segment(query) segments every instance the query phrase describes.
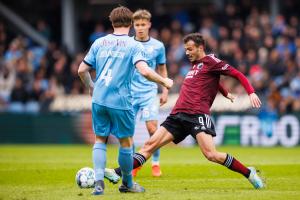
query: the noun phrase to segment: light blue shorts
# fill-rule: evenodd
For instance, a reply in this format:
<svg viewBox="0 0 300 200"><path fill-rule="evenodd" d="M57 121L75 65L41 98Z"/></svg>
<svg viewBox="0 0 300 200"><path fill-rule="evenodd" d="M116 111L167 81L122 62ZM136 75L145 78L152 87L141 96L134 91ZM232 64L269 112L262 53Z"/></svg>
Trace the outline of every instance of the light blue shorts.
<svg viewBox="0 0 300 200"><path fill-rule="evenodd" d="M132 110L125 110L115 109L93 103L92 106L92 117L93 127L94 133L98 136L102 136L104 137L109 136L110 133L114 135L115 137L119 138L123 138L132 137L134 133L135 126L134 119L134 114Z"/></svg>
<svg viewBox="0 0 300 200"><path fill-rule="evenodd" d="M156 95L151 95L153 96L139 97L135 97L133 101L133 105L134 113L136 119L139 111L141 113L140 118L141 121L147 121L154 120L158 120L159 108L158 100Z"/></svg>

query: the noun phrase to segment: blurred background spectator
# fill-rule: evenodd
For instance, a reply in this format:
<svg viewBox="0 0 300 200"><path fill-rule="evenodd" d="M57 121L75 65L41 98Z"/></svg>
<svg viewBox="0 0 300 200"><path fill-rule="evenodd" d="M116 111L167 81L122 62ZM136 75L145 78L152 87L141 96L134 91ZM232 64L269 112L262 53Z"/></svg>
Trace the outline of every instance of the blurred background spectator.
<svg viewBox="0 0 300 200"><path fill-rule="evenodd" d="M168 1L134 1L130 3L123 1L116 1L110 4L95 0L91 1L76 1L68 0L60 1L56 0L49 2L48 8L33 0L18 2L4 0L3 3L14 12L19 14L41 36L48 41L47 47L39 44L31 37L18 31L18 26L11 26L8 20L0 14L0 111L25 112L34 113L48 111L53 100L60 95L80 95L89 93L81 84L77 74L77 69L84 55L93 41L111 32L108 19L108 12L119 3L132 9L143 8L149 9L153 14L151 35L163 42L166 47L168 72L175 84L170 93L178 93L183 80L189 69L189 63L185 55L182 40L183 36L188 33L198 31L205 36L207 43L207 52L215 54L244 73L249 79L264 102L265 107L260 115L266 116L265 112L270 113L270 119L275 118L279 114L300 111L300 28L298 7L300 3L296 0L280 1L273 0L265 1L251 1L247 0L239 1L177 1L172 3ZM63 4L71 2L75 7L75 35L76 46L75 51L70 51L62 38L63 25L60 19L64 13L59 13ZM239 95L244 94L243 90L237 82L230 78L222 79L228 90ZM30 8L21 10L19 3L33 5L33 1L36 6L37 13L33 12Z"/></svg>

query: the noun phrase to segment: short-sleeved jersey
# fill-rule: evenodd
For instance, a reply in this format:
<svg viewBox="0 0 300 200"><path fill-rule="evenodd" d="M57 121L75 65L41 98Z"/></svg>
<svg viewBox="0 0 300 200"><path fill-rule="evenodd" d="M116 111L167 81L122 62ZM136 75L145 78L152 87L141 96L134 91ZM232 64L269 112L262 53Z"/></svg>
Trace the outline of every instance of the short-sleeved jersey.
<svg viewBox="0 0 300 200"><path fill-rule="evenodd" d="M181 112L191 114L210 114L210 108L214 100L219 89L219 85L220 75L227 75L235 77L240 76L238 71L234 68L223 61L217 58L213 54L209 54L193 64L186 76L181 88L180 92L179 97L171 113L171 114L175 114ZM242 83L244 87L249 88L247 92L250 93L254 91L252 87L248 82L243 81L247 83Z"/></svg>
<svg viewBox="0 0 300 200"><path fill-rule="evenodd" d="M166 63L165 47L164 47L163 43L155 39L150 37L148 41L138 41L144 46L145 52L145 54L149 67L153 69L154 70L156 69L157 65ZM148 80L140 74L138 70L135 70L132 83L132 89L133 97L139 97L147 95L150 91L156 90L157 92L157 84L153 82Z"/></svg>
<svg viewBox="0 0 300 200"><path fill-rule="evenodd" d="M132 104L131 83L136 63L141 60L147 61L144 55L143 56L144 49L142 45L127 35L121 35L109 34L107 36L97 39L92 45L89 51L85 57L84 62L96 70L96 76L92 98L92 102L101 105L111 108L126 110L132 109Z"/></svg>

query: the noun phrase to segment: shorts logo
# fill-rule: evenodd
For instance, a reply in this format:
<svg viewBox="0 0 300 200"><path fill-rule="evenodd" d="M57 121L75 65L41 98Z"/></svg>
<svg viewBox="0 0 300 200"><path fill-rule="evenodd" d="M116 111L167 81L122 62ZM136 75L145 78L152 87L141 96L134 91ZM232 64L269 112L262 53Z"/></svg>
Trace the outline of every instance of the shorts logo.
<svg viewBox="0 0 300 200"><path fill-rule="evenodd" d="M150 112L148 108L144 108L142 112L142 114L144 118L148 118L150 116Z"/></svg>
<svg viewBox="0 0 300 200"><path fill-rule="evenodd" d="M206 130L208 129L204 126L199 127L201 126L195 126L194 129L196 130L200 130L198 129L202 130Z"/></svg>

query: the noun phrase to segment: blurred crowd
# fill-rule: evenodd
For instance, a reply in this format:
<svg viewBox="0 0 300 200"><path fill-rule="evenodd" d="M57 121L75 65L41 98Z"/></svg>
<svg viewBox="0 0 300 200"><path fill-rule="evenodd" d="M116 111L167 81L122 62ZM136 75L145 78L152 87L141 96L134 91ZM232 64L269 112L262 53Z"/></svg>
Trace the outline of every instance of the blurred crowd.
<svg viewBox="0 0 300 200"><path fill-rule="evenodd" d="M207 42L206 47L208 53L213 53L239 70L247 76L264 102L264 112L276 114L300 111L300 17L292 14L280 14L273 17L267 10L249 7L245 11L233 4L229 4L219 10L212 6L197 12L182 11L160 14L153 13L151 36L162 41L166 47L168 74L175 82L175 86L171 89L170 93L178 93L185 76L189 69L190 65L185 55L182 39L185 34L198 31L203 34ZM45 21L41 20L36 25L37 30L50 41L47 48L36 46L30 39L20 36L15 37L10 40L6 37L6 26L4 22L0 22L0 109L17 112L22 111L32 112L47 111L51 103L56 96L64 94L88 94L77 76L77 69L89 45L96 39L110 33L111 29L99 21L92 24L94 30L89 32L81 32L82 51L71 57L64 48L57 42L51 40L51 30L55 27L49 27ZM222 82L229 91L238 95L244 93L244 89L233 78L222 78Z"/></svg>
<svg viewBox="0 0 300 200"><path fill-rule="evenodd" d="M0 43L2 44L0 52L0 109L3 111L36 113L39 112L49 111L49 107L51 103L58 95L71 94L81 94L85 93L84 89L78 77L77 70L80 63L83 59L83 54L78 54L73 58L69 56L66 50L53 41L50 41L47 47L36 46L30 39L20 36L13 38L5 49L5 39L6 41L5 27L4 23L0 23ZM46 37L50 37L51 32L51 28L47 26L45 22L43 20L37 24L37 30Z"/></svg>

